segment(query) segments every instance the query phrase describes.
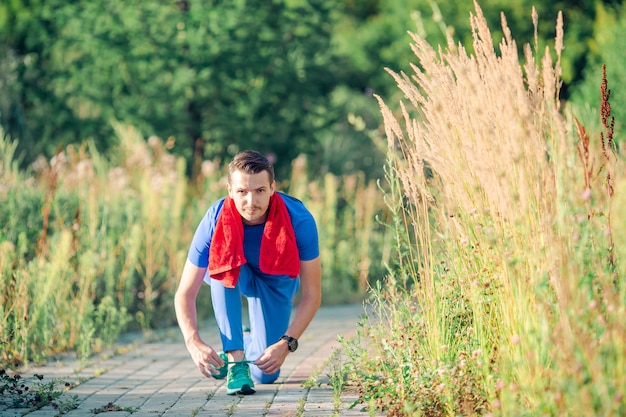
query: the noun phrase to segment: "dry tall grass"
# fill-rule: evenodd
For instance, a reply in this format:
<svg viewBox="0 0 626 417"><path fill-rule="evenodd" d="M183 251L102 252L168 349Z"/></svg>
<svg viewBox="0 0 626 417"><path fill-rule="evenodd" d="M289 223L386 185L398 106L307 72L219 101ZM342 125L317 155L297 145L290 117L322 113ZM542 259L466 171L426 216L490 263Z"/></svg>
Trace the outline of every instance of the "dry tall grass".
<svg viewBox="0 0 626 417"><path fill-rule="evenodd" d="M502 16L503 38L497 51L478 3L471 18L474 40L471 54L450 39L446 49L436 50L414 34L412 48L418 60L412 77L390 71L409 104L400 103L399 121L383 100L379 99L388 138L390 177L400 187L392 193L396 212L402 212L398 251L404 266L389 276L388 286L376 292L378 314L385 319L384 326L366 326L362 337L370 338L378 357L372 363L357 345L351 346L356 378L362 378L363 398L387 409L391 415L623 415L626 411L623 399L626 388L626 329L621 319L626 311L626 300L622 282L624 252L610 236L624 236L623 207L619 215L610 209L613 200L623 199L622 162L615 157L610 120L605 121L605 134L598 142L585 142L584 128L575 129L562 113L559 99L560 55L563 45L562 17L558 18L554 50L545 49L538 63L537 39L534 48L524 45L524 65L520 64L518 48ZM538 17L533 9L533 22L536 28Z"/></svg>

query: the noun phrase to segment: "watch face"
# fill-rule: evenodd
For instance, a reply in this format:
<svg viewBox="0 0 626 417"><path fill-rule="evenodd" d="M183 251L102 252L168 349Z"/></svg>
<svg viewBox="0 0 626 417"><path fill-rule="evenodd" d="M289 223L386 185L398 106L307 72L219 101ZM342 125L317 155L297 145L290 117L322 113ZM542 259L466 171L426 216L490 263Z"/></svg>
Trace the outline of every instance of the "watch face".
<svg viewBox="0 0 626 417"><path fill-rule="evenodd" d="M298 348L298 343L297 339L293 338L292 337L290 341L289 339L289 349L292 353L293 352Z"/></svg>
<svg viewBox="0 0 626 417"><path fill-rule="evenodd" d="M288 336L284 336L280 338L284 340L287 342L289 351L291 352L295 352L298 347L298 340L295 338Z"/></svg>

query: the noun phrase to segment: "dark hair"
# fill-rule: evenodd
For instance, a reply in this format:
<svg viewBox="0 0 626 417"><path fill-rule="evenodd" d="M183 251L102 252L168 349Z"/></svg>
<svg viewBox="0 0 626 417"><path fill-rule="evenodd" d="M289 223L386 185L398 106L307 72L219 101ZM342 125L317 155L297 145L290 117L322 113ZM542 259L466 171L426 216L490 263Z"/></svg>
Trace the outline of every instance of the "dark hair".
<svg viewBox="0 0 626 417"><path fill-rule="evenodd" d="M230 183L232 173L236 171L240 171L246 174L256 174L266 170L269 175L270 183L274 183L274 169L272 163L263 155L255 151L249 150L245 150L237 154L228 166L228 182Z"/></svg>

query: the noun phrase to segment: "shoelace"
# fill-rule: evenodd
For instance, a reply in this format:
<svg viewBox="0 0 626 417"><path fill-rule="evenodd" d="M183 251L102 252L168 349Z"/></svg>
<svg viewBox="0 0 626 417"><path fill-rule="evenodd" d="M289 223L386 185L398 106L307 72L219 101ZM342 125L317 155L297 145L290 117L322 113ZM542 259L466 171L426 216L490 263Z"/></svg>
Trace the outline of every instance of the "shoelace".
<svg viewBox="0 0 626 417"><path fill-rule="evenodd" d="M234 364L232 365L236 364L245 363L252 364L256 361L254 360L242 360L240 361L224 361L224 362L225 365Z"/></svg>
<svg viewBox="0 0 626 417"><path fill-rule="evenodd" d="M229 381L231 380L235 380L242 376L248 378L249 378L249 368L243 364L250 361L247 361L241 360L243 361L237 361L233 367L232 367L230 372L229 373Z"/></svg>

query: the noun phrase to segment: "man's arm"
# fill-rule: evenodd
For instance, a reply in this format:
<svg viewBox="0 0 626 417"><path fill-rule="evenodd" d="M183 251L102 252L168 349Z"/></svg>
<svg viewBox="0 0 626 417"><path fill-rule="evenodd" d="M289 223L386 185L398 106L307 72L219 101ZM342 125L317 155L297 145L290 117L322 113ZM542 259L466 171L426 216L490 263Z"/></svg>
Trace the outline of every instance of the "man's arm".
<svg viewBox="0 0 626 417"><path fill-rule="evenodd" d="M320 306L322 297L321 284L321 265L320 258L318 258L308 261L301 261L300 276L302 294L293 320L287 330L286 334L296 338L300 338L314 317ZM289 352L286 340L281 340L276 343L268 347L258 360L255 363L265 374L271 374L279 370Z"/></svg>
<svg viewBox="0 0 626 417"><path fill-rule="evenodd" d="M209 369L222 367L224 363L215 350L202 341L198 331L197 322L196 300L199 290L203 283L203 279L206 272L206 268L197 267L187 260L183 269L179 285L175 295L175 308L177 320L182 333L187 348L196 365L205 376L210 377Z"/></svg>
<svg viewBox="0 0 626 417"><path fill-rule="evenodd" d="M322 298L321 283L321 266L320 257L310 261L301 261L301 268L300 277L302 294L293 320L286 332L286 334L297 339L300 338L314 317L320 306ZM286 341L283 342L286 347Z"/></svg>

